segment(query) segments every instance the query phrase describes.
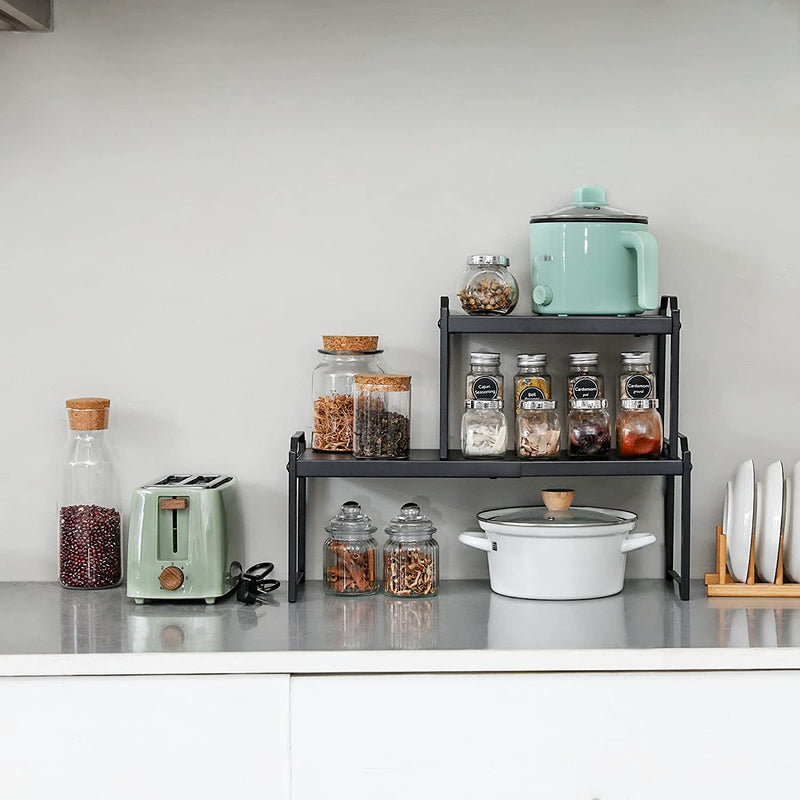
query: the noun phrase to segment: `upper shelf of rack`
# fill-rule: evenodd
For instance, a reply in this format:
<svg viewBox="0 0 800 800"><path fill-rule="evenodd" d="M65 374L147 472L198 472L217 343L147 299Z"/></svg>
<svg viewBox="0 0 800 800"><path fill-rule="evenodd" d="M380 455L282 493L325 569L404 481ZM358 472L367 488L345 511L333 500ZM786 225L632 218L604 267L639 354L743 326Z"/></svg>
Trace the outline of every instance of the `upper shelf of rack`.
<svg viewBox="0 0 800 800"><path fill-rule="evenodd" d="M449 313L449 297L441 297L441 317L447 319L447 333L452 334L520 334L525 333L548 334L623 334L646 335L669 335L673 333L673 320L671 315L678 311L677 298L672 296L663 296L658 313L635 316L554 316L542 315L524 316L511 314L507 316L478 316Z"/></svg>

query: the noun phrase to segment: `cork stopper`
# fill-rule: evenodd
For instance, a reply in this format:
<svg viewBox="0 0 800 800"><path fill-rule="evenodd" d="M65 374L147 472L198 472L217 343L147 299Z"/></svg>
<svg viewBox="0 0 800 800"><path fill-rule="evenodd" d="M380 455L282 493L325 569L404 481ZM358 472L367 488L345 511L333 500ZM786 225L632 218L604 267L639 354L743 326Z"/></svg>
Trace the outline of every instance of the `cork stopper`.
<svg viewBox="0 0 800 800"><path fill-rule="evenodd" d="M86 397L66 400L69 426L71 430L104 430L108 428L110 400L105 398Z"/></svg>
<svg viewBox="0 0 800 800"><path fill-rule="evenodd" d="M355 387L360 390L373 391L397 392L410 391L411 376L403 375L381 374L358 374L354 376Z"/></svg>
<svg viewBox="0 0 800 800"><path fill-rule="evenodd" d="M378 336L347 336L323 335L323 349L333 351L353 351L357 352L378 350Z"/></svg>

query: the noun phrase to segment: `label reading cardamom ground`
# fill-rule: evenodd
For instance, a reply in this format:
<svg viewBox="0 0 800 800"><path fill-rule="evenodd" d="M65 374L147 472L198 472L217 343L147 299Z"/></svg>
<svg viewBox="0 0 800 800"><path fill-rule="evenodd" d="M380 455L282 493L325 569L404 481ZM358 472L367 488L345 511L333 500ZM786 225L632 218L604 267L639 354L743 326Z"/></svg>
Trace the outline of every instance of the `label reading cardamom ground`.
<svg viewBox="0 0 800 800"><path fill-rule="evenodd" d="M636 374L627 378L624 383L624 396L631 399L647 399L652 397L654 392L653 382L649 376L642 374Z"/></svg>

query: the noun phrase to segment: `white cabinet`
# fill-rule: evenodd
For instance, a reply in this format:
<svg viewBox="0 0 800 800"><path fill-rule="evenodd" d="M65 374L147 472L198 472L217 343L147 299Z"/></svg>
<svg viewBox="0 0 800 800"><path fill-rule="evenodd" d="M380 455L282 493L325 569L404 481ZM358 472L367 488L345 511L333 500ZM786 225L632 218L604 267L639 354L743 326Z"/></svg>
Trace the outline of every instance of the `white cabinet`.
<svg viewBox="0 0 800 800"><path fill-rule="evenodd" d="M184 797L193 800L219 800L236 796L247 780L258 795L275 800L289 800L289 677L285 675L225 675L217 676L52 677L0 678L0 796L9 800L38 800L51 797L61 800L139 800L150 797ZM243 715L250 715L251 723L242 723Z"/></svg>
<svg viewBox="0 0 800 800"><path fill-rule="evenodd" d="M530 798L537 800L668 800L724 795L730 800L783 795L798 783L797 740L789 728L800 718L800 672L719 672L715 673L619 673L432 675L304 677L292 678L292 764L293 800L340 800L372 795L385 800L444 797L461 799Z"/></svg>

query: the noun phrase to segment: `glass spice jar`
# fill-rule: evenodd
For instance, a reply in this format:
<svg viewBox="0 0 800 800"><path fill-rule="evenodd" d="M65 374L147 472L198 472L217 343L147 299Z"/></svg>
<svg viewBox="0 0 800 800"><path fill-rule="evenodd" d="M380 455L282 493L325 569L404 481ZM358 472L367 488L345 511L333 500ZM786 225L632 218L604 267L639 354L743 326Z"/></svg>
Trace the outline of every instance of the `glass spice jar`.
<svg viewBox="0 0 800 800"><path fill-rule="evenodd" d="M108 430L110 400L103 398L74 398L66 401L68 429L65 457L60 468L59 527L59 576L61 584L68 588L102 589L117 586L122 578L120 500L115 471L113 450L109 441Z"/></svg>
<svg viewBox="0 0 800 800"><path fill-rule="evenodd" d="M383 552L384 578L384 591L387 595L407 597L429 597L437 594L439 579L438 557L439 547L433 536L436 530L430 519L422 515L420 508L416 503L407 503L401 507L399 515L391 520L385 531L389 538L385 542Z"/></svg>
<svg viewBox="0 0 800 800"><path fill-rule="evenodd" d="M663 446L663 424L658 409L658 399L638 399L622 398L616 421L616 434L618 455L625 458L638 457L659 457Z"/></svg>
<svg viewBox="0 0 800 800"><path fill-rule="evenodd" d="M610 452L610 420L607 408L608 403L605 398L585 400L571 400L569 406L568 425L569 441L568 452L570 456L595 456L604 455Z"/></svg>
<svg viewBox="0 0 800 800"><path fill-rule="evenodd" d="M507 445L507 428L505 415L503 411L503 402L499 400L466 400L461 426L461 445L463 455L468 458L501 458L505 456Z"/></svg>
<svg viewBox="0 0 800 800"><path fill-rule="evenodd" d="M515 398L515 409L518 414L520 410L520 403L524 400L551 400L551 376L546 372L547 354L518 354L517 359L518 371L514 378Z"/></svg>
<svg viewBox="0 0 800 800"><path fill-rule="evenodd" d="M656 397L656 380L651 368L651 352L639 351L621 353L620 358L622 366L619 378L619 399L650 399Z"/></svg>
<svg viewBox="0 0 800 800"><path fill-rule="evenodd" d="M408 458L410 443L410 376L382 374L359 374L354 377L354 456L358 458L376 458L399 459Z"/></svg>
<svg viewBox="0 0 800 800"><path fill-rule="evenodd" d="M466 378L465 400L503 400L504 390L504 379L500 371L501 357L499 353L483 352L471 352L470 357L470 368Z"/></svg>
<svg viewBox="0 0 800 800"><path fill-rule="evenodd" d="M472 255L467 258L467 266L461 276L457 290L457 294L462 307L470 315L502 315L510 313L515 307L518 299L518 285L512 273L508 270L509 260L506 256L488 255Z"/></svg>
<svg viewBox="0 0 800 800"><path fill-rule="evenodd" d="M561 426L555 400L522 400L521 408L516 418L516 448L517 456L524 459L556 457L560 451Z"/></svg>
<svg viewBox="0 0 800 800"><path fill-rule="evenodd" d="M363 513L359 503L347 500L342 506L338 514L331 519L325 530L330 534L323 545L324 565L324 577L326 593L336 595L368 595L378 593L378 580L376 566L377 543L373 536L377 528L368 516Z"/></svg>
<svg viewBox="0 0 800 800"><path fill-rule="evenodd" d="M576 400L598 399L604 397L604 378L599 369L599 357L597 353L571 353L569 357L569 373L567 379L567 396L569 401Z"/></svg>
<svg viewBox="0 0 800 800"><path fill-rule="evenodd" d="M318 351L323 357L313 372L312 381L314 423L311 441L313 450L333 452L353 452L353 380L355 375L361 373L375 374L384 372L377 357L384 351L377 349L378 336L323 336L323 348Z"/></svg>

